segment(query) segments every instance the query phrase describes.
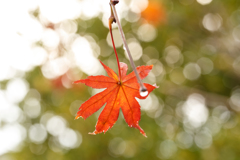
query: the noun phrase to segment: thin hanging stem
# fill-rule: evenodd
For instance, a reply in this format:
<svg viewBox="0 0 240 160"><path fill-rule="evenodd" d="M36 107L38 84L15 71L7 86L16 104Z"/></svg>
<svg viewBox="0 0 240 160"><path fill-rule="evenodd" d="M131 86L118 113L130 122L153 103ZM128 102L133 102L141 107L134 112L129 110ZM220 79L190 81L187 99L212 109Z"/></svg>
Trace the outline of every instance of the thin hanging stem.
<svg viewBox="0 0 240 160"><path fill-rule="evenodd" d="M115 20L118 26L120 33L120 34L122 38L123 44L125 48L129 58L131 66L135 74L137 79L140 86L140 92L144 92L147 91L147 90L143 83L142 82L140 77L136 69L135 65L133 61L133 59L131 55L130 51L126 42L126 40L122 27L118 18L117 13L115 7L115 6L118 2L119 1L110 0L110 4L111 8L112 11L114 16L114 20Z"/></svg>
<svg viewBox="0 0 240 160"><path fill-rule="evenodd" d="M113 47L117 62L118 66L119 77L120 81L122 80L121 75L120 65L119 60L116 49L112 33L112 23L115 22L116 22L114 17L113 14L112 7L111 9L111 15L109 19L109 29L111 37Z"/></svg>

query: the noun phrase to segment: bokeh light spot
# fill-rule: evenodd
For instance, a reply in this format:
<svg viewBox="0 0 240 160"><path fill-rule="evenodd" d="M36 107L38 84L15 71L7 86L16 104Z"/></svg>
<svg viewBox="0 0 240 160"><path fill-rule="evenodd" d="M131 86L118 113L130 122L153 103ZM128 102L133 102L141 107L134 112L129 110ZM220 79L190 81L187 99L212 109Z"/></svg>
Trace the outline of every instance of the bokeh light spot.
<svg viewBox="0 0 240 160"><path fill-rule="evenodd" d="M43 33L42 37L42 41L45 47L46 47L50 49L55 49L58 45L60 41L59 35L53 30L51 29L46 29Z"/></svg>
<svg viewBox="0 0 240 160"><path fill-rule="evenodd" d="M164 70L164 66L163 65L159 60L155 59L151 59L151 60L147 62L147 65L153 65L154 66L151 72L156 76L158 76L162 74L163 74Z"/></svg>
<svg viewBox="0 0 240 160"><path fill-rule="evenodd" d="M126 148L126 144L124 140L118 137L117 137L113 139L109 142L109 147L108 145L109 150L111 153L112 154L116 156L122 155L124 152Z"/></svg>
<svg viewBox="0 0 240 160"><path fill-rule="evenodd" d="M193 94L189 96L187 100L184 104L182 110L183 108L183 112L185 115L184 125L185 124L189 123L192 126L190 127L196 128L200 127L207 121L208 117L208 112L209 112L205 105L205 101L204 97L198 94Z"/></svg>
<svg viewBox="0 0 240 160"><path fill-rule="evenodd" d="M29 129L29 137L31 141L37 144L43 143L46 140L47 136L47 132L44 126L40 124L36 124L32 125Z"/></svg>
<svg viewBox="0 0 240 160"><path fill-rule="evenodd" d="M50 1L46 0L43 0L39 1L39 6L41 15L47 18L50 22L57 23L67 19L72 19L76 18L80 16L82 11L82 7L81 1L75 0L52 0ZM53 10L54 7L54 12Z"/></svg>
<svg viewBox="0 0 240 160"><path fill-rule="evenodd" d="M128 12L125 18L127 21L133 23L133 22L137 22L140 18L140 14L139 13L131 12L133 11L128 11Z"/></svg>
<svg viewBox="0 0 240 160"><path fill-rule="evenodd" d="M154 40L157 36L157 31L153 25L149 24L144 24L140 26L137 31L138 38L142 41L146 42L150 42Z"/></svg>
<svg viewBox="0 0 240 160"><path fill-rule="evenodd" d="M209 13L205 15L202 22L205 29L210 30L208 31L214 32L220 29L220 28L222 24L222 18L219 14L215 14Z"/></svg>
<svg viewBox="0 0 240 160"><path fill-rule="evenodd" d="M30 98L25 100L25 105L23 106L23 110L26 114L28 117L32 118L36 118L40 115L41 111L41 106L38 100L34 98Z"/></svg>
<svg viewBox="0 0 240 160"><path fill-rule="evenodd" d="M82 142L82 138L81 134L77 134L76 131L73 130L68 128L69 129L64 130L59 136L59 141L61 145L67 148L69 148L69 149L78 147Z"/></svg>
<svg viewBox="0 0 240 160"><path fill-rule="evenodd" d="M159 149L161 154L157 153L158 157L160 158L164 157L163 158L167 159L171 157L176 153L178 149L174 141L170 140L167 140L163 141L160 145Z"/></svg>
<svg viewBox="0 0 240 160"><path fill-rule="evenodd" d="M12 123L17 122L22 118L20 117L24 117L24 116L21 109L20 110L19 106L14 105L10 104L6 104L6 106L5 106L1 109L0 107L0 113L1 111L0 115L1 119L0 117L0 123L2 119L3 122L9 123Z"/></svg>
<svg viewBox="0 0 240 160"><path fill-rule="evenodd" d="M142 55L143 51L141 45L137 42L132 42L128 43L128 46L133 59L135 61L140 59ZM126 58L130 59L129 58L127 53L125 50L124 54L125 53Z"/></svg>
<svg viewBox="0 0 240 160"><path fill-rule="evenodd" d="M148 0L131 0L130 7L130 9L134 12L139 13L145 9L146 9L146 8L148 4Z"/></svg>
<svg viewBox="0 0 240 160"><path fill-rule="evenodd" d="M220 129L221 129L221 125L215 120L217 119L215 119L211 117L212 118L209 118L204 126L205 126L205 129L207 129L211 135L217 135L215 134L219 133Z"/></svg>
<svg viewBox="0 0 240 160"><path fill-rule="evenodd" d="M235 89L232 93L230 99L230 105L233 110L234 108L234 110L239 112L240 110L240 89L238 88L239 89Z"/></svg>
<svg viewBox="0 0 240 160"><path fill-rule="evenodd" d="M114 43L116 48L118 48L122 46L123 45L120 33L117 29L113 29L112 32L114 39ZM113 48L111 37L110 33L110 31L107 36L107 39L106 39L109 46Z"/></svg>
<svg viewBox="0 0 240 160"><path fill-rule="evenodd" d="M14 103L18 103L23 100L23 99L26 95L29 89L29 85L27 81L21 78L14 78L16 79L12 79L7 83L6 96L9 101Z"/></svg>
<svg viewBox="0 0 240 160"><path fill-rule="evenodd" d="M63 117L58 116L54 116L52 117L48 120L46 125L47 131L51 134L55 136L57 136L64 132L65 128L66 130L66 124L67 126L65 119L61 118Z"/></svg>
<svg viewBox="0 0 240 160"><path fill-rule="evenodd" d="M67 20L63 21L60 25L60 28L64 30L65 32L70 33L75 33L77 31L78 27L77 25L78 25L75 21L71 20Z"/></svg>
<svg viewBox="0 0 240 160"><path fill-rule="evenodd" d="M194 63L188 63L184 68L183 73L186 78L190 80L194 80L198 79L201 73L201 69L198 64Z"/></svg>
<svg viewBox="0 0 240 160"><path fill-rule="evenodd" d="M185 81L185 78L183 74L183 69L181 68L176 68L173 70L172 71L169 76L170 76L171 81L175 83L176 84L180 85L181 84Z"/></svg>
<svg viewBox="0 0 240 160"><path fill-rule="evenodd" d="M89 42L86 38L82 37L77 37L79 38L76 38L71 47L72 50L75 56L76 65L84 72L89 75L93 75L103 71L103 70L99 61L94 57L93 50L90 43Z"/></svg>
<svg viewBox="0 0 240 160"><path fill-rule="evenodd" d="M208 59L210 58L203 57L199 59L198 59L197 63L201 69L201 73L204 74L208 74L212 72L210 71L212 71L214 66L212 60Z"/></svg>
<svg viewBox="0 0 240 160"><path fill-rule="evenodd" d="M211 146L212 142L212 137L210 133L202 131L202 132L197 133L194 138L195 142L197 146L203 149L205 149Z"/></svg>
<svg viewBox="0 0 240 160"><path fill-rule="evenodd" d="M145 111L149 117L154 118L156 118L160 116L162 112L163 107L164 105L161 99L160 100L160 104L158 98L155 94L150 94L146 99L142 100L140 100L141 109Z"/></svg>
<svg viewBox="0 0 240 160"><path fill-rule="evenodd" d="M193 143L193 136L190 134L186 132L181 132L177 134L177 142L179 147L183 149L186 149L191 147Z"/></svg>
<svg viewBox="0 0 240 160"><path fill-rule="evenodd" d="M197 0L198 3L202 5L206 5L211 3L213 1L211 0Z"/></svg>
<svg viewBox="0 0 240 160"><path fill-rule="evenodd" d="M174 63L178 62L182 55L181 56L181 52L179 48L175 46L168 46L165 50L165 61L170 65L174 64Z"/></svg>
<svg viewBox="0 0 240 160"><path fill-rule="evenodd" d="M238 74L240 74L240 56L238 57L234 60L234 61L232 65L234 69L234 71Z"/></svg>
<svg viewBox="0 0 240 160"><path fill-rule="evenodd" d="M235 40L235 41L240 42L240 25L238 25L238 26L234 28L232 34Z"/></svg>
<svg viewBox="0 0 240 160"><path fill-rule="evenodd" d="M231 114L229 110L228 110L226 106L224 106L220 105L220 106L215 107L212 113L213 118L219 123L222 124L227 122L230 118Z"/></svg>
<svg viewBox="0 0 240 160"><path fill-rule="evenodd" d="M41 67L42 72L45 77L49 79L53 79L58 77L66 73L68 70L70 66L70 62L68 58L66 57L60 57L55 59L54 59L47 62Z"/></svg>
<svg viewBox="0 0 240 160"><path fill-rule="evenodd" d="M22 142L26 137L26 131L24 127L18 124L9 124L11 125L6 125L0 128L0 143L1 141L0 150L0 155L4 154L10 151L14 151Z"/></svg>

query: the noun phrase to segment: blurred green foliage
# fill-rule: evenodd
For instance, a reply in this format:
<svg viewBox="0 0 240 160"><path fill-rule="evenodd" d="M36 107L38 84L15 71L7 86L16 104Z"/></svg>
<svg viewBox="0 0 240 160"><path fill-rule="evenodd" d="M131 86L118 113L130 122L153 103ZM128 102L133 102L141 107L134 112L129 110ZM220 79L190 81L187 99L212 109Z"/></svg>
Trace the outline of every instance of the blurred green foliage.
<svg viewBox="0 0 240 160"><path fill-rule="evenodd" d="M64 75L54 79L48 79L43 76L40 66L26 73L25 77L31 88L37 90L41 96L41 116L27 120L21 124L28 129L32 124L40 123L42 116L49 113L63 117L67 121L67 126L81 134L82 142L78 147L71 149L64 147L54 141L57 137L47 132L47 139L40 144L32 142L29 138L25 140L19 151L5 154L0 159L35 160L47 159L70 160L74 159L89 160L136 159L136 160L157 159L188 160L240 160L240 137L239 121L240 99L240 66L240 30L235 30L240 24L240 0L213 0L210 4L202 5L194 0L172 0L162 1L149 1L149 3L157 2L164 11L164 22L152 24L158 35L153 40L147 41L141 40L138 31L139 27L146 24L147 19L141 18L134 22L130 22L123 18L122 22L124 31L128 40L134 39L141 45L143 52L142 57L135 61L136 66L143 65L153 62L158 67L151 77L144 82L155 83L160 87L151 94L157 98L150 107L157 101L158 105L153 110L147 109L142 111L142 117L139 123L146 133L148 138L141 135L138 130L127 126L121 112L117 123L105 134L91 135L87 134L93 131L99 112L85 120L81 119L74 120L74 115L81 104L92 96L92 89L81 84L74 85L67 89L62 83ZM74 21L78 24L76 33L82 36L91 36L100 47L100 54L98 58L117 72L116 63L112 48L107 44L106 39L109 31L102 23L102 14L98 17L87 20L79 18ZM191 95L195 95L195 100L199 98L205 99L202 104L207 110L207 119L202 121L198 126L190 125L182 108ZM130 65L121 46L117 48L120 60ZM79 75L84 79L87 75L75 67L70 73L75 77ZM227 112L222 112L221 108L217 110L220 105ZM1 82L3 88L8 81ZM225 122L218 122L218 117ZM40 15L34 12L36 18ZM23 108L23 102L18 105Z"/></svg>

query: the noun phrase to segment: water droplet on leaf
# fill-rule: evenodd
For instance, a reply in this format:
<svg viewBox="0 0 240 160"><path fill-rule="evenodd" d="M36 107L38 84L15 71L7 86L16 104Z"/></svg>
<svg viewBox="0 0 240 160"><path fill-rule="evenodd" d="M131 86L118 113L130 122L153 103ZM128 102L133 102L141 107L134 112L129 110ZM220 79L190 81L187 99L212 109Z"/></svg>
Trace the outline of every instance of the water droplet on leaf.
<svg viewBox="0 0 240 160"><path fill-rule="evenodd" d="M143 98L144 97L148 95L148 91L146 90L140 90L140 94Z"/></svg>

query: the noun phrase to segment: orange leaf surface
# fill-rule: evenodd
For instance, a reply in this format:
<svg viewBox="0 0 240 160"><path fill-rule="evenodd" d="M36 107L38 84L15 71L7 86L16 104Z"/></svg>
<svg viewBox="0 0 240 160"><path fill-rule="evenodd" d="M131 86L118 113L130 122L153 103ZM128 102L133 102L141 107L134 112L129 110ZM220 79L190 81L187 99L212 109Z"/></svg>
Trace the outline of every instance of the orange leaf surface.
<svg viewBox="0 0 240 160"><path fill-rule="evenodd" d="M74 82L75 83L83 83L88 86L99 89L106 88L105 90L93 96L88 100L81 105L75 119L81 117L85 119L97 111L106 103L105 107L99 116L98 121L95 127L95 131L90 134L95 134L105 132L114 125L118 118L119 114L119 110L121 107L125 120L130 127L134 127L140 130L140 131L145 137L146 135L143 130L139 125L140 116L141 114L140 110L140 106L135 97L140 99L144 99L148 96L150 92L156 88L156 86L144 83L144 84L148 91L148 93L146 96L142 97L139 92L140 87L135 76L134 72L130 73L131 74L126 75L128 67L125 63L120 63L120 68L122 79L120 80L116 73L110 68L105 65L101 62L109 77L101 75L99 76L90 76L86 79L82 79ZM150 66L141 66L136 68L139 74L141 79L145 78L152 69L152 65Z"/></svg>

